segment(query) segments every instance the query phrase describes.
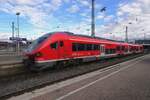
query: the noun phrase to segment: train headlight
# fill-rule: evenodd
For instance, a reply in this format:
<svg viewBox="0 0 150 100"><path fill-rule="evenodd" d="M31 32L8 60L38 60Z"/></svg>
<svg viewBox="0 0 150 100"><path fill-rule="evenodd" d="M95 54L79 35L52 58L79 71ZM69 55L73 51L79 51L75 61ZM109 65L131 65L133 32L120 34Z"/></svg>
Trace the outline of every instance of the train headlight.
<svg viewBox="0 0 150 100"><path fill-rule="evenodd" d="M23 59L28 59L28 57L29 56L25 55L24 54Z"/></svg>
<svg viewBox="0 0 150 100"><path fill-rule="evenodd" d="M35 54L35 57L41 57L43 55L41 54L43 53L39 52Z"/></svg>

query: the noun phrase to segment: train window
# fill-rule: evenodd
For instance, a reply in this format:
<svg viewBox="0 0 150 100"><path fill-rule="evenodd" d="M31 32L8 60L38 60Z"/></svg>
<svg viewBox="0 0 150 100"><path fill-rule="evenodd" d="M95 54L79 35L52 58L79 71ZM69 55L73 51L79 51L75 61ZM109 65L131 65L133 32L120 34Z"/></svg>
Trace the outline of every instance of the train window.
<svg viewBox="0 0 150 100"><path fill-rule="evenodd" d="M109 49L106 49L105 52L105 54L109 54Z"/></svg>
<svg viewBox="0 0 150 100"><path fill-rule="evenodd" d="M139 50L137 46L136 49L137 52Z"/></svg>
<svg viewBox="0 0 150 100"><path fill-rule="evenodd" d="M78 47L77 49L78 44L77 43L73 43L72 46L72 51L78 51Z"/></svg>
<svg viewBox="0 0 150 100"><path fill-rule="evenodd" d="M84 51L85 49L85 45L83 44L78 44L78 50L80 51Z"/></svg>
<svg viewBox="0 0 150 100"><path fill-rule="evenodd" d="M121 50L121 46L117 46L117 50L120 51Z"/></svg>
<svg viewBox="0 0 150 100"><path fill-rule="evenodd" d="M116 53L116 49L113 49L113 53Z"/></svg>
<svg viewBox="0 0 150 100"><path fill-rule="evenodd" d="M113 49L110 49L110 52L108 53L113 54Z"/></svg>
<svg viewBox="0 0 150 100"><path fill-rule="evenodd" d="M92 44L87 44L87 50L92 50Z"/></svg>
<svg viewBox="0 0 150 100"><path fill-rule="evenodd" d="M131 47L129 45L128 51L131 51Z"/></svg>
<svg viewBox="0 0 150 100"><path fill-rule="evenodd" d="M61 48L64 44L64 42L62 41L60 41L60 46Z"/></svg>
<svg viewBox="0 0 150 100"><path fill-rule="evenodd" d="M52 43L51 46L50 44L51 48L56 49L58 48L58 42L54 42L56 43Z"/></svg>
<svg viewBox="0 0 150 100"><path fill-rule="evenodd" d="M85 51L86 49L86 44L74 43L72 45L72 51Z"/></svg>
<svg viewBox="0 0 150 100"><path fill-rule="evenodd" d="M72 46L72 50L75 51L84 51L95 50L99 50L100 48L100 46L95 44L83 44L77 43L73 43Z"/></svg>
<svg viewBox="0 0 150 100"><path fill-rule="evenodd" d="M84 50L87 51L87 44L84 44Z"/></svg>
<svg viewBox="0 0 150 100"><path fill-rule="evenodd" d="M105 52L104 47L105 46L99 46L98 44L98 50L102 51L100 52Z"/></svg>
<svg viewBox="0 0 150 100"><path fill-rule="evenodd" d="M107 54L115 54L116 53L116 49L106 49L105 52Z"/></svg>
<svg viewBox="0 0 150 100"><path fill-rule="evenodd" d="M129 50L126 48L123 50L126 52Z"/></svg>
<svg viewBox="0 0 150 100"><path fill-rule="evenodd" d="M107 54L111 54L111 50L109 49L108 48Z"/></svg>
<svg viewBox="0 0 150 100"><path fill-rule="evenodd" d="M99 45L95 45L94 43L94 50L99 50Z"/></svg>
<svg viewBox="0 0 150 100"><path fill-rule="evenodd" d="M93 50L97 50L96 47L95 43L93 46Z"/></svg>
<svg viewBox="0 0 150 100"><path fill-rule="evenodd" d="M110 54L113 54L114 52L114 50L112 49L110 49Z"/></svg>
<svg viewBox="0 0 150 100"><path fill-rule="evenodd" d="M35 49L48 38L51 34L49 33L47 34L46 34L33 41L29 46L27 50L30 51L34 50Z"/></svg>
<svg viewBox="0 0 150 100"><path fill-rule="evenodd" d="M112 48L112 54L116 53L115 52L114 48L113 50Z"/></svg>
<svg viewBox="0 0 150 100"><path fill-rule="evenodd" d="M100 46L99 44L97 50L100 50ZM103 48L104 50L104 47Z"/></svg>
<svg viewBox="0 0 150 100"><path fill-rule="evenodd" d="M125 46L122 46L122 50L125 50Z"/></svg>
<svg viewBox="0 0 150 100"><path fill-rule="evenodd" d="M86 45L85 44L81 44L83 52L84 51L86 50Z"/></svg>

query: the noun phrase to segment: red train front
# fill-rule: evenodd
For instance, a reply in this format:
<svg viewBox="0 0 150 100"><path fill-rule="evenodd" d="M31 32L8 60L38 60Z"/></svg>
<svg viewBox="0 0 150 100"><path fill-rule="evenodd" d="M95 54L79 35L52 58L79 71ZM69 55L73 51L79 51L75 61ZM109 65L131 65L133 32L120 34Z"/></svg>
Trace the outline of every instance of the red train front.
<svg viewBox="0 0 150 100"><path fill-rule="evenodd" d="M55 65L57 60L61 58L62 58L61 55L62 53L60 52L64 52L64 41L67 36L65 34L61 34L60 36L59 31L57 35L57 33L49 33L42 36L36 40L29 46L27 50L25 50L24 55L25 57L23 63L24 61L25 66L29 67L32 70L40 70L45 68L51 66Z"/></svg>

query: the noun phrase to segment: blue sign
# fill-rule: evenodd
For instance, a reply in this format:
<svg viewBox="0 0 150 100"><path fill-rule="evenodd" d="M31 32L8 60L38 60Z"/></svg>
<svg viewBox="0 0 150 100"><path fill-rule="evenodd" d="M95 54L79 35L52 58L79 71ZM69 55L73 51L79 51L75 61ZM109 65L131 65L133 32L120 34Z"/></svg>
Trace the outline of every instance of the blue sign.
<svg viewBox="0 0 150 100"><path fill-rule="evenodd" d="M11 37L9 39L13 41L27 41L27 39L25 38Z"/></svg>

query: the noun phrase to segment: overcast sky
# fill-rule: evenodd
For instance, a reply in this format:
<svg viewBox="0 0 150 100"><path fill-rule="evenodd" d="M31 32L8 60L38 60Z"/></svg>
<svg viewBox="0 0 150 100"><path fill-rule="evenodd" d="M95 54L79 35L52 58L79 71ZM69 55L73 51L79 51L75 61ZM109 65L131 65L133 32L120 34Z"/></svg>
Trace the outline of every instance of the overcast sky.
<svg viewBox="0 0 150 100"><path fill-rule="evenodd" d="M20 36L29 38L30 39L34 39L46 33L56 31L68 31L72 32L76 34L81 34L90 35L91 14L91 0L0 0L0 39L5 39L11 36L11 25L12 21L14 21L16 26L16 12L20 12L21 13L20 18ZM150 38L150 0L96 0L95 4L96 12L95 10L96 18L96 36L104 37L107 38L111 38L120 40L124 40L125 34L125 26L128 26L129 35L129 39L144 38L144 33L146 34L146 38ZM102 8L107 6L106 11L102 12L100 12L101 7Z"/></svg>

